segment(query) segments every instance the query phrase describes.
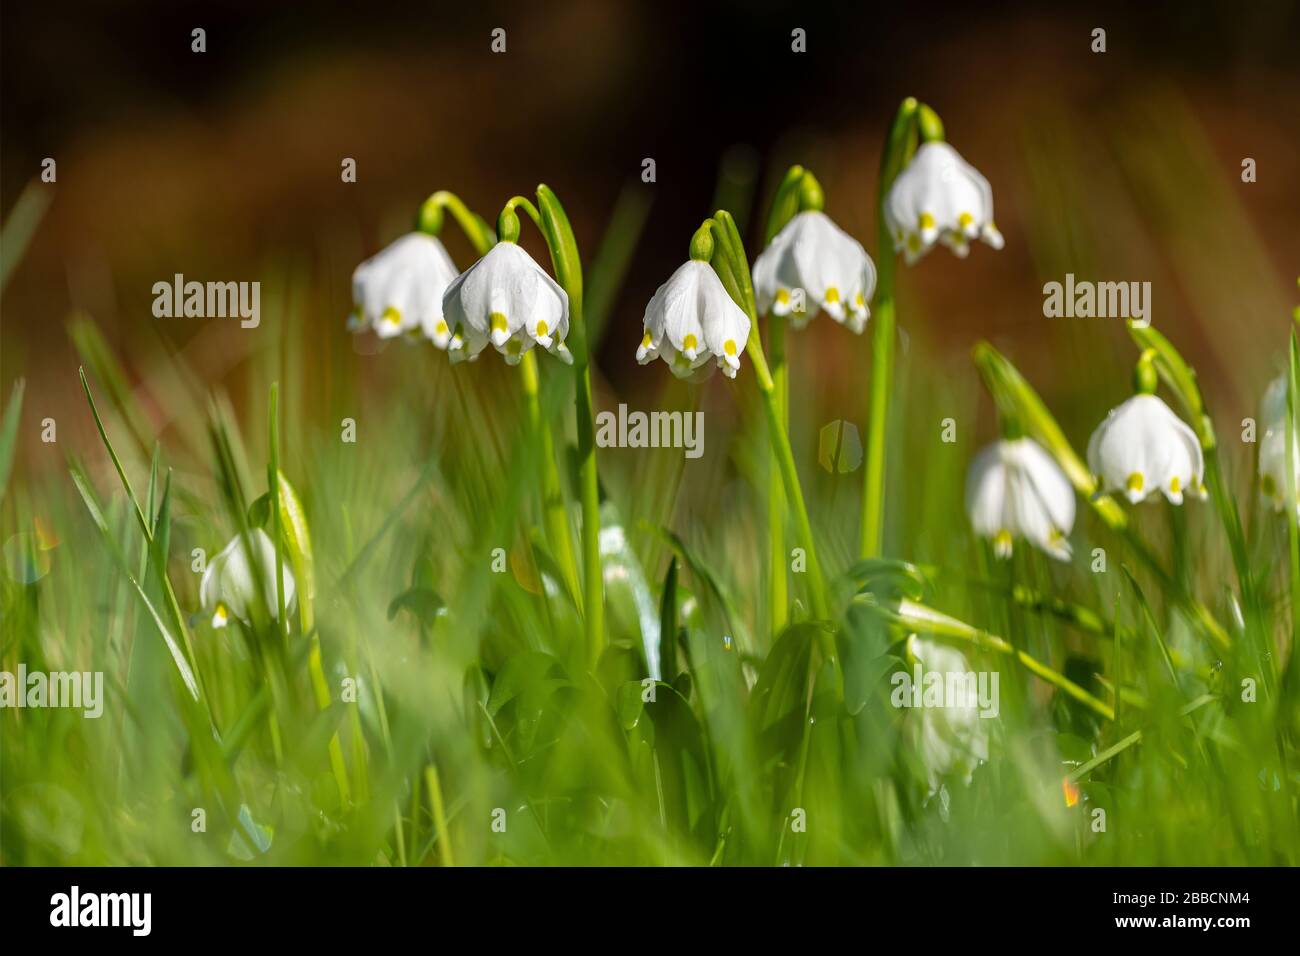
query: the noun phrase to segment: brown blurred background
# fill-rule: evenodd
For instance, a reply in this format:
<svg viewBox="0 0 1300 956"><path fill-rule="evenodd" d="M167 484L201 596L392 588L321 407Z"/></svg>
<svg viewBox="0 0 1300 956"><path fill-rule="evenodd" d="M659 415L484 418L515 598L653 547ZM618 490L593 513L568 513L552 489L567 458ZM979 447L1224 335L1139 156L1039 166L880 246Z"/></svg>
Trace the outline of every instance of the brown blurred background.
<svg viewBox="0 0 1300 956"><path fill-rule="evenodd" d="M978 337L993 337L1042 380L1052 399L1089 384L1094 362L1132 361L1118 327L1063 352L1042 310L1042 282L1064 276L1153 282L1154 320L1198 366L1225 417L1248 412L1284 342L1300 264L1300 10L1295 3L951 4L608 3L599 1L362 4L325 1L310 4L6 3L3 12L1 211L7 220L47 156L58 160L58 185L30 187L52 201L3 294L0 389L25 376L31 408L86 424L66 324L71 315L91 315L131 371L138 340L161 337L209 381L221 382L255 340L231 325L205 328L153 320L151 284L179 272L196 279L257 280L272 261L306 261L329 292L307 318L323 337L343 335L351 267L405 229L416 204L433 189L451 188L491 221L505 198L547 181L565 202L589 262L620 191L630 183L654 202L597 360L606 400L643 389L662 372L633 362L644 301L684 258L691 231L711 210L721 165L755 176L756 209L789 162L811 164L827 189L828 211L878 257L872 221L880 141L899 99L914 94L940 111L953 144L992 180L1006 251L977 250L959 266L941 251L900 277L902 326L956 370ZM798 375L849 414L859 415L867 350L829 323L814 323ZM357 159L358 183L340 182L342 158ZM1241 183L1242 158L1257 160L1258 183ZM657 183L639 183L643 158L656 159ZM190 52L192 28L207 30L207 53ZM507 53L490 52L492 28L507 30ZM1092 28L1107 29L1107 53L1090 51ZM461 267L469 263L468 247L455 235L448 244ZM791 53L793 28L807 30L807 54ZM264 294L263 332L276 329Z"/></svg>

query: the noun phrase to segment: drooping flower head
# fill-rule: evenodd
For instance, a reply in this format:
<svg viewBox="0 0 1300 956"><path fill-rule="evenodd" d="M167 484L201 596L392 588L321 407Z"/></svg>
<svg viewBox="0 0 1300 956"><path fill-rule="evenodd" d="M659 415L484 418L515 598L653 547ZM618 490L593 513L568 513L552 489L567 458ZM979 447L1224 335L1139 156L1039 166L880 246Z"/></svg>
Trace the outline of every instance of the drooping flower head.
<svg viewBox="0 0 1300 956"><path fill-rule="evenodd" d="M1068 560L1072 552L1068 539L1075 517L1074 490L1066 476L1048 453L1031 438L1001 439L982 449L971 463L966 486L966 507L976 535L992 540L995 554L1001 558L1010 558L1015 537L1022 537L1057 560Z"/></svg>
<svg viewBox="0 0 1300 956"><path fill-rule="evenodd" d="M1110 411L1091 436L1087 451L1088 468L1100 479L1103 490L1123 493L1131 503L1138 503L1159 492L1174 505L1182 504L1185 493L1201 498L1206 497L1203 451L1195 432L1172 411L1165 402L1153 394L1139 393Z"/></svg>
<svg viewBox="0 0 1300 956"><path fill-rule="evenodd" d="M443 312L452 331L448 349L452 361L474 359L489 342L511 365L518 364L524 352L538 345L567 363L572 363L572 355L563 342L568 333L569 307L567 292L515 241L503 239L449 285L443 299Z"/></svg>
<svg viewBox="0 0 1300 956"><path fill-rule="evenodd" d="M740 367L740 354L745 348L750 330L750 318L731 298L709 262L713 242L702 228L691 245L691 259L676 270L656 292L646 307L643 320L644 335L636 354L638 363L644 364L661 357L678 377L687 377L713 359L726 376L734 378Z"/></svg>
<svg viewBox="0 0 1300 956"><path fill-rule="evenodd" d="M443 317L443 295L448 285L457 276L457 271L445 248L437 237L423 232L411 232L401 237L357 267L353 274L353 293L354 309L348 320L348 327L355 332L370 328L381 338L391 338L404 333L416 335L423 333L440 348L446 348L450 337L448 326Z"/></svg>
<svg viewBox="0 0 1300 956"><path fill-rule="evenodd" d="M796 328L802 328L820 309L856 333L863 332L869 313L868 304L875 288L877 270L862 245L842 230L823 211L806 210L796 214L776 236L755 262L753 273L754 292L760 313L789 318ZM798 309L797 294L801 290L806 300L804 307Z"/></svg>
<svg viewBox="0 0 1300 956"><path fill-rule="evenodd" d="M225 627L233 617L247 623L250 619L249 610L260 597L254 571L249 562L250 554L262 578L261 595L266 602L269 616L275 620L278 616L275 545L267 534L258 527L250 531L246 543L238 534L209 562L200 582L200 602L204 612L210 615L213 628ZM286 613L292 605L295 595L295 582L288 564L282 562Z"/></svg>
<svg viewBox="0 0 1300 956"><path fill-rule="evenodd" d="M936 241L943 243L961 258L968 254L970 241L979 238L994 249L1002 249L1004 240L994 223L992 191L989 181L945 142L933 141L921 144L911 161L896 177L885 200L884 214L896 251L903 252L906 262L913 263L930 251Z"/></svg>

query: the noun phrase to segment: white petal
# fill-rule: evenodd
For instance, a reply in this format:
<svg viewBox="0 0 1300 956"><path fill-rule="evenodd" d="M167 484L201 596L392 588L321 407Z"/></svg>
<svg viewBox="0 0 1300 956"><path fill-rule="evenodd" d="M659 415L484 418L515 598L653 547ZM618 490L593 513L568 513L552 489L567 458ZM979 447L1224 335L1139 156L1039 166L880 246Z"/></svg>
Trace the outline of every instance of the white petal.
<svg viewBox="0 0 1300 956"><path fill-rule="evenodd" d="M922 143L911 161L895 180L885 203L886 218L896 245L901 247L908 262L913 262L928 251L939 240L960 257L969 252L969 241L979 237L996 249L1002 247L1002 238L992 221L993 212L992 191L988 181L946 142Z"/></svg>
<svg viewBox="0 0 1300 956"><path fill-rule="evenodd" d="M450 327L458 330L468 358L478 354L483 343L491 342L505 357L509 364L516 364L522 354L537 343L553 351L555 340L563 340L568 331L568 298L563 289L516 243L504 242L498 244L449 285L443 299L443 312ZM462 348L454 335L448 347L458 353Z"/></svg>

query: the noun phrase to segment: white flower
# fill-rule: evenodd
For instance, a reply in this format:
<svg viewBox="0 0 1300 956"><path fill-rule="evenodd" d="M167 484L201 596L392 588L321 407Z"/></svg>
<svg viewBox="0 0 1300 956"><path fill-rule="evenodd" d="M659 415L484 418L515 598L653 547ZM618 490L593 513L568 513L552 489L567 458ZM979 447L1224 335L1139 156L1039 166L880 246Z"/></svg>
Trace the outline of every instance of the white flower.
<svg viewBox="0 0 1300 956"><path fill-rule="evenodd" d="M1258 455L1258 467L1261 493L1272 505L1276 512L1281 512L1285 507L1287 492L1287 478L1285 470L1288 418L1287 396L1288 386L1287 375L1282 375L1273 381L1266 391L1261 407L1261 424L1264 430L1260 440ZM1292 453L1292 479L1300 489L1300 441L1296 441ZM1300 511L1300 501L1296 507Z"/></svg>
<svg viewBox="0 0 1300 956"><path fill-rule="evenodd" d="M490 342L511 365L518 364L524 352L538 344L567 363L572 363L572 355L563 343L568 331L569 305L566 291L543 270L529 254L514 242L501 241L448 286L442 301L443 312L452 330L448 350L452 361L472 359Z"/></svg>
<svg viewBox="0 0 1300 956"><path fill-rule="evenodd" d="M440 348L446 348L451 335L443 316L443 292L458 273L440 239L426 233L412 232L401 237L357 267L353 274L353 294L354 308L347 325L354 332L370 327L383 339L419 329Z"/></svg>
<svg viewBox="0 0 1300 956"><path fill-rule="evenodd" d="M1031 438L999 440L983 449L972 462L966 483L966 506L976 534L993 540L995 554L1003 559L1011 556L1013 537L1022 536L1054 558L1068 561L1071 551L1067 536L1072 528L1075 515L1074 491L1068 479L1048 453Z"/></svg>
<svg viewBox="0 0 1300 956"><path fill-rule="evenodd" d="M1184 492L1205 498L1203 452L1194 431L1173 412L1162 399L1150 394L1137 394L1112 410L1092 434L1087 451L1088 468L1101 479L1103 491L1121 491L1131 503L1141 502L1158 491L1173 504L1182 504Z"/></svg>
<svg viewBox="0 0 1300 956"><path fill-rule="evenodd" d="M638 363L643 364L661 356L677 376L686 377L713 358L728 377L734 378L740 366L739 356L747 342L750 330L750 319L731 298L708 262L692 259L684 264L660 287L647 305L644 316L644 336L636 354Z"/></svg>
<svg viewBox="0 0 1300 956"><path fill-rule="evenodd" d="M794 216L756 260L753 271L754 290L760 315L791 316L795 328L801 328L821 309L841 324L846 324L856 333L863 332L869 314L868 303L874 291L876 276L875 266L861 244L839 228L827 215L819 211L804 211ZM801 290L814 307L793 311L793 290Z"/></svg>
<svg viewBox="0 0 1300 956"><path fill-rule="evenodd" d="M212 614L211 621L214 628L225 627L232 616L248 623L248 608L259 598L258 590L249 561L249 552L263 579L261 592L272 618L278 618L275 545L262 529L252 529L247 544L237 535L208 564L200 582L200 601L204 612ZM291 606L295 596L295 582L289 566L282 562L286 612Z"/></svg>
<svg viewBox="0 0 1300 956"><path fill-rule="evenodd" d="M909 725L913 744L927 772L930 794L938 792L946 775L956 774L968 785L978 764L988 759L988 729L976 694L960 694L957 699L945 702L945 706L918 708L909 715ZM909 656L919 661L925 672L946 675L971 673L971 669L964 655L958 650L936 641L923 639L914 634L907 641Z"/></svg>
<svg viewBox="0 0 1300 956"><path fill-rule="evenodd" d="M943 141L921 144L912 160L895 179L886 198L884 210L888 227L897 251L902 251L909 265L928 252L936 241L940 241L960 257L968 255L969 241L979 238L994 249L1003 248L1003 237L994 225L992 191L989 182L952 147Z"/></svg>

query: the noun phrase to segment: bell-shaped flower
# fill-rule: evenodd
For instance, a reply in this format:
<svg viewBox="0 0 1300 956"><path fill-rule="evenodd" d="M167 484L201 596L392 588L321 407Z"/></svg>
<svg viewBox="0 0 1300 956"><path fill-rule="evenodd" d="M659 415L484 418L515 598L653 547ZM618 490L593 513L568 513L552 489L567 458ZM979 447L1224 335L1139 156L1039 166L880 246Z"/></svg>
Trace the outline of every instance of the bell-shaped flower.
<svg viewBox="0 0 1300 956"><path fill-rule="evenodd" d="M489 343L501 353L508 364L517 364L525 352L538 345L569 364L573 357L563 342L568 333L569 307L567 294L518 243L502 240L447 287L442 303L443 312L452 332L447 351L453 361L472 359Z"/></svg>
<svg viewBox="0 0 1300 956"><path fill-rule="evenodd" d="M982 449L972 462L966 484L966 507L975 532L980 536L992 540L995 555L1008 559L1012 553L1014 537L1022 537L1058 560L1068 560L1072 552L1068 539L1075 517L1074 490L1067 477L1048 453L1031 438L1002 439Z"/></svg>
<svg viewBox="0 0 1300 956"><path fill-rule="evenodd" d="M948 675L967 675L972 673L966 658L960 651L936 641L921 638L914 634L907 639L907 656L919 662L924 672L944 675L945 686L952 685L957 691L953 699L945 699L942 706L924 706L909 713L908 720L909 735L927 776L930 796L940 791L945 777L954 777L969 785L977 765L988 760L989 731L986 719L982 717L978 695L965 681L949 679Z"/></svg>
<svg viewBox="0 0 1300 956"><path fill-rule="evenodd" d="M1160 491L1172 504L1181 504L1185 493L1202 498L1206 496L1203 453L1195 432L1156 395L1139 393L1112 410L1091 435L1087 451L1088 468L1101 480L1102 490L1122 492L1131 503L1137 503Z"/></svg>
<svg viewBox="0 0 1300 956"><path fill-rule="evenodd" d="M901 251L910 265L929 251L937 240L961 257L967 256L970 241L979 238L994 249L1001 249L1005 241L993 222L993 200L990 182L944 141L922 143L912 160L896 177L885 200L884 214L896 251Z"/></svg>
<svg viewBox="0 0 1300 956"><path fill-rule="evenodd" d="M868 304L875 288L877 270L862 245L842 230L824 212L808 210L794 216L756 260L753 271L754 292L760 313L789 318L796 328L802 328L820 309L856 333L863 332L869 313Z"/></svg>
<svg viewBox="0 0 1300 956"><path fill-rule="evenodd" d="M250 619L249 610L260 597L265 600L270 618L278 618L278 611L275 546L270 537L258 527L250 531L246 542L238 534L209 562L200 582L200 602L204 612L210 615L213 628L225 627L233 617L247 623ZM284 603L287 612L295 598L295 582L288 563L283 563ZM249 563L250 554L261 580L260 596L254 570Z"/></svg>
<svg viewBox="0 0 1300 956"><path fill-rule="evenodd" d="M451 336L443 315L443 295L448 285L457 276L457 270L439 238L422 232L412 232L401 237L357 267L353 274L353 293L354 309L348 320L349 330L360 331L370 327L380 338L391 338L403 333L418 335L421 331L440 348L446 348Z"/></svg>
<svg viewBox="0 0 1300 956"><path fill-rule="evenodd" d="M745 348L750 330L750 318L732 299L709 263L699 259L691 259L680 267L656 292L646 307L643 321L644 335L636 354L638 363L645 364L657 357L663 358L676 376L685 378L713 359L728 377L734 378L740 366L740 354Z"/></svg>
<svg viewBox="0 0 1300 956"><path fill-rule="evenodd" d="M1260 425L1264 430L1259 439L1258 466L1261 493L1278 513L1285 508L1288 489L1288 479L1286 473L1288 415L1287 400L1288 380L1284 374L1274 380L1267 389L1262 403ZM1300 488L1300 440L1296 440L1292 450L1292 480L1296 488ZM1296 507L1300 511L1300 501Z"/></svg>

